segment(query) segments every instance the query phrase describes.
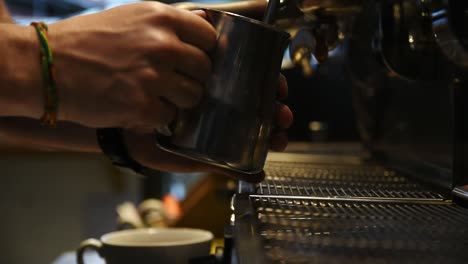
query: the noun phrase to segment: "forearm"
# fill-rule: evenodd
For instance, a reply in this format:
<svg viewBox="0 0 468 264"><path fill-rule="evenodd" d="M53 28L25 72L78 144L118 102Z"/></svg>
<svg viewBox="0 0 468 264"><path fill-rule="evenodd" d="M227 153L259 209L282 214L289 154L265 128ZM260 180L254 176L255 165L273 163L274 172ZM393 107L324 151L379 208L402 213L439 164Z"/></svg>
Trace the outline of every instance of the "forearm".
<svg viewBox="0 0 468 264"><path fill-rule="evenodd" d="M2 117L4 118L0 118L0 138L6 139L9 142L0 142L0 144L8 143L11 145L17 145L22 148L26 147L33 149L44 149L79 152L97 153L101 152L96 139L95 129L88 128L68 122L61 122L54 128L45 127L37 120L26 118Z"/></svg>
<svg viewBox="0 0 468 264"><path fill-rule="evenodd" d="M35 118L39 118L42 112L42 93L43 87L40 69L40 45L35 31L33 27L29 27L10 24L1 24L0 29L0 116L19 116Z"/></svg>
<svg viewBox="0 0 468 264"><path fill-rule="evenodd" d="M0 0L0 23L13 23L13 20L10 15L6 6L6 5L3 0Z"/></svg>

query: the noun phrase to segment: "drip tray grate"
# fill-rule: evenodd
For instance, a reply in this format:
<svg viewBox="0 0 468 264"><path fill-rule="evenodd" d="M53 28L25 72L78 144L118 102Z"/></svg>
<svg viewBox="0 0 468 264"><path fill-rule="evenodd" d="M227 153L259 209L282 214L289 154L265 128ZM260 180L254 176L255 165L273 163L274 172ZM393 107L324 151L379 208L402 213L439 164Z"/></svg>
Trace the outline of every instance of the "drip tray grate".
<svg viewBox="0 0 468 264"><path fill-rule="evenodd" d="M257 184L256 193L266 195L281 195L317 197L371 197L402 199L428 199L443 200L443 196L396 172L379 166L326 166L314 165L303 163L279 162L273 162L269 161L265 167L266 178L263 183Z"/></svg>
<svg viewBox="0 0 468 264"><path fill-rule="evenodd" d="M296 162L278 162L268 161L265 167L266 180L257 185L254 193L238 196L235 208L235 227L244 231L237 233L239 256L246 256L241 263L446 263L464 263L468 261L468 210L446 199L440 194L397 172L380 166L330 165L320 165ZM261 255L260 260L252 260L252 251L257 252Z"/></svg>
<svg viewBox="0 0 468 264"><path fill-rule="evenodd" d="M433 263L435 259L447 261L466 261L468 241L468 210L450 203L431 204L387 202L369 202L329 201L308 199L263 198L256 196L251 196L251 202L256 213L259 224L259 234L262 239L266 257L274 263L327 263L358 262L377 263L381 262L394 261L411 263L428 261Z"/></svg>

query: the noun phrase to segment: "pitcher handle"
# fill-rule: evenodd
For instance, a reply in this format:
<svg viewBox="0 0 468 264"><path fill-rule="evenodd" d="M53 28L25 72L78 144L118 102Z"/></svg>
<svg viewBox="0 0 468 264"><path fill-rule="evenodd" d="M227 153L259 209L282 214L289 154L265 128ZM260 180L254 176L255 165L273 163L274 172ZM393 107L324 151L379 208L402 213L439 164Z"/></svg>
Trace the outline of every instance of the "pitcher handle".
<svg viewBox="0 0 468 264"><path fill-rule="evenodd" d="M87 239L81 243L77 251L77 263L80 264L84 264L84 257L83 259L84 253L88 248L97 251L100 255L100 251L103 245L102 242L96 239Z"/></svg>

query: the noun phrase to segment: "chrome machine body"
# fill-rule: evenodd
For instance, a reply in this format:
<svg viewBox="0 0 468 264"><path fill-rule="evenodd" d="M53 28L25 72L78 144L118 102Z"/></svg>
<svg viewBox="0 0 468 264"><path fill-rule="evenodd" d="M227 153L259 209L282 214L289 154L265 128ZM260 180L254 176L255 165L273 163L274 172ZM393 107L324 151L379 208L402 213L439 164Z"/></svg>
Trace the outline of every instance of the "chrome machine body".
<svg viewBox="0 0 468 264"><path fill-rule="evenodd" d="M466 263L468 248L468 211L466 207L468 184L468 92L468 2L455 0L438 1L434 0L315 0L287 1L282 2L277 25L289 29L293 37L290 47L291 62L302 69L304 76L311 76L323 65L339 55L346 77L344 79L353 91L353 101L363 145L368 155L328 155L312 153L289 153L270 155L265 167L266 180L258 185L241 184L232 204L233 211L232 222L233 245L229 259L234 263ZM320 78L336 78L321 74Z"/></svg>

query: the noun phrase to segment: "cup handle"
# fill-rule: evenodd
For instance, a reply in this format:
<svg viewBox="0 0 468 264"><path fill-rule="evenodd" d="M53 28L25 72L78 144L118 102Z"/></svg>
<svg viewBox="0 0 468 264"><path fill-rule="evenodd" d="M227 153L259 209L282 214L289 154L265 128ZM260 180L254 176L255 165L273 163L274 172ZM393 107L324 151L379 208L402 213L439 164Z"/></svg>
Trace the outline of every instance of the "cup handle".
<svg viewBox="0 0 468 264"><path fill-rule="evenodd" d="M77 251L77 263L80 264L84 264L84 257L83 259L84 253L88 248L93 249L99 253L100 253L100 249L102 248L102 242L96 239L87 239L81 243Z"/></svg>

